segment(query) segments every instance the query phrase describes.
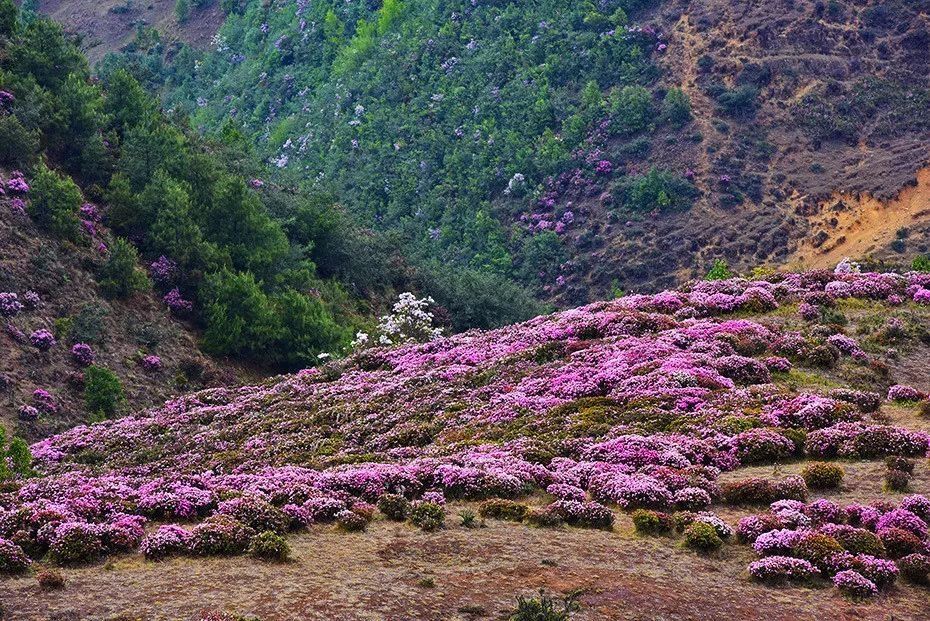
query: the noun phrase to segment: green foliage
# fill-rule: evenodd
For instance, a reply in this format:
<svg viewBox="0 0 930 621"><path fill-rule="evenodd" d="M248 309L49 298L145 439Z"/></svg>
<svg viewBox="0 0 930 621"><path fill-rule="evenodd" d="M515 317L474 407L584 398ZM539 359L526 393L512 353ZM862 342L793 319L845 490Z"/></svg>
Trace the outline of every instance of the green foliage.
<svg viewBox="0 0 930 621"><path fill-rule="evenodd" d="M12 0L0 0L0 36L7 37L14 35L18 28L18 9Z"/></svg>
<svg viewBox="0 0 930 621"><path fill-rule="evenodd" d="M802 470L801 475L810 489L818 490L823 489L831 489L839 487L844 476L844 471L842 467L838 465L825 462L813 462L806 465Z"/></svg>
<svg viewBox="0 0 930 621"><path fill-rule="evenodd" d="M484 501L479 507L479 514L485 518L491 518L510 521L521 522L527 514L529 508L524 504L511 500L495 498Z"/></svg>
<svg viewBox="0 0 930 621"><path fill-rule="evenodd" d="M915 271L924 272L925 273L930 272L930 256L926 255L918 255L913 259L912 264L912 269Z"/></svg>
<svg viewBox="0 0 930 621"><path fill-rule="evenodd" d="M107 368L96 365L93 365L84 370L85 384L84 393L86 407L88 411L101 418L109 418L115 415L118 409L125 399L125 395L119 378Z"/></svg>
<svg viewBox="0 0 930 621"><path fill-rule="evenodd" d="M571 614L580 608L573 595L563 598L554 598L541 590L537 597L528 598L523 596L518 597L516 609L508 616L508 621L567 621L571 618Z"/></svg>
<svg viewBox="0 0 930 621"><path fill-rule="evenodd" d="M191 8L190 0L176 0L174 8L174 13L178 23L184 23L189 19Z"/></svg>
<svg viewBox="0 0 930 621"><path fill-rule="evenodd" d="M224 270L208 276L204 292L204 315L207 327L202 341L206 350L219 354L240 354L261 358L267 356L280 331L280 323L269 298L251 273Z"/></svg>
<svg viewBox="0 0 930 621"><path fill-rule="evenodd" d="M338 196L355 219L364 226L392 232L391 241L417 262L496 275L497 279L467 276L470 287L517 279L536 286L540 279L523 256L524 240L503 210L495 203L518 172L526 181L505 200L523 200L549 176L565 171L573 153L604 118L611 117L613 131L629 136L650 129L657 114L651 93L643 87L654 77L649 43L624 35L628 11L642 8L638 2L596 5L545 0L528 6L496 2L478 11L442 3L389 0L365 3L317 2L297 12L269 12L229 1L217 51L183 50L166 65L161 51L140 40L125 53L111 56L104 65L129 69L138 79L162 85L166 104L190 114L194 125L227 136L231 122L257 153L275 164L275 180ZM370 267L377 257L364 246L362 253L342 252L365 277L360 289L395 278L394 272L370 278ZM334 256L332 244L325 251L306 247L322 276L345 269L335 260L325 266L318 255ZM245 265L233 258L234 269L251 271L270 288L277 283L255 264ZM262 88L241 89L261 74ZM192 197L193 214L199 214L200 201ZM215 241L201 222L204 240ZM541 244L528 243L525 249L534 253ZM300 20L318 27L303 31ZM481 298L493 297L493 288Z"/></svg>
<svg viewBox="0 0 930 621"><path fill-rule="evenodd" d="M692 117L690 100L687 94L681 88L671 88L667 92L663 100L662 109L662 120L675 126L680 126L685 124L690 121Z"/></svg>
<svg viewBox="0 0 930 621"><path fill-rule="evenodd" d="M98 279L102 291L107 298L127 298L139 291L147 290L150 285L147 275L139 266L139 255L135 247L123 238L116 238L110 246L107 260L99 270Z"/></svg>
<svg viewBox="0 0 930 621"><path fill-rule="evenodd" d="M705 280L713 281L714 280L726 280L734 277L734 275L729 268L726 262L721 259L716 259L705 277Z"/></svg>
<svg viewBox="0 0 930 621"><path fill-rule="evenodd" d="M32 457L27 443L22 438L13 437L7 445L6 429L0 424L0 482L15 476L31 476Z"/></svg>
<svg viewBox="0 0 930 621"><path fill-rule="evenodd" d="M285 561L290 557L291 550L286 538L272 531L264 531L253 536L247 552L252 556L263 560L278 561Z"/></svg>
<svg viewBox="0 0 930 621"><path fill-rule="evenodd" d="M684 544L688 547L701 552L710 552L718 549L723 546L723 541L718 534L712 525L703 522L695 521L686 528L684 532Z"/></svg>
<svg viewBox="0 0 930 621"><path fill-rule="evenodd" d="M445 511L443 506L432 502L420 501L414 505L410 513L410 519L411 523L425 531L430 531L439 529L443 527L445 519Z"/></svg>
<svg viewBox="0 0 930 621"><path fill-rule="evenodd" d="M624 199L624 203L628 208L638 211L664 211L689 208L698 191L691 183L684 179L665 171L653 167L647 174L625 180L620 188L620 192Z"/></svg>
<svg viewBox="0 0 930 621"><path fill-rule="evenodd" d="M67 239L77 239L79 222L77 214L82 201L82 196L79 188L71 179L48 168L44 162L40 162L33 175L30 195L29 212L39 225L60 237Z"/></svg>
<svg viewBox="0 0 930 621"><path fill-rule="evenodd" d="M609 114L611 121L611 127L614 132L626 135L634 134L644 130L648 127L652 114L652 97L648 90L639 86L626 86L612 95L609 105Z"/></svg>
<svg viewBox="0 0 930 621"><path fill-rule="evenodd" d="M39 140L40 132L36 129L27 129L17 117L13 115L0 116L0 164L13 168L21 169L30 167L34 162L39 150Z"/></svg>

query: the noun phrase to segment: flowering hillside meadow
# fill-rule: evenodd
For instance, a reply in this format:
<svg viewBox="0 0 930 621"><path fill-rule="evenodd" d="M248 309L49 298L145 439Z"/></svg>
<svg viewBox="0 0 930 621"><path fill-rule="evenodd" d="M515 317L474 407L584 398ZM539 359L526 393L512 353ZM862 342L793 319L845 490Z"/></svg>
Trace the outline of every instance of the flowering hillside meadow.
<svg viewBox="0 0 930 621"><path fill-rule="evenodd" d="M107 561L134 558L152 568L196 557L287 559L290 542L339 535L356 543L396 521L395 539L415 546L463 529L504 520L570 546L579 532L623 532L632 521L635 536L615 538L615 548L702 558L703 581L723 580L712 568L741 563L729 580L852 606L880 606L909 618L930 604L925 582L930 571L929 506L926 459L930 441L930 406L926 373L912 371L926 346L930 275L858 272L846 262L835 270L692 283L680 290L615 299L488 332L473 331L416 345L365 349L347 359L239 389L212 389L176 398L163 406L54 436L32 445L34 476L9 478L0 494L0 568L17 575L61 565L80 576ZM24 577L13 579L14 599L28 593ZM865 475L885 477L881 488Z"/></svg>

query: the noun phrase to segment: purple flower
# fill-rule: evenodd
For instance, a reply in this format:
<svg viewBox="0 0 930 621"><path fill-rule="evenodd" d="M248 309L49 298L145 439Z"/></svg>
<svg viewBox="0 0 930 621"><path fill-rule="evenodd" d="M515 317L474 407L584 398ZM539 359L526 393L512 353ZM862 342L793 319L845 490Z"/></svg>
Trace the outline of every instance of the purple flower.
<svg viewBox="0 0 930 621"><path fill-rule="evenodd" d="M33 346L42 351L47 351L53 347L56 343L56 340L51 332L45 329L38 329L30 335L29 339Z"/></svg>

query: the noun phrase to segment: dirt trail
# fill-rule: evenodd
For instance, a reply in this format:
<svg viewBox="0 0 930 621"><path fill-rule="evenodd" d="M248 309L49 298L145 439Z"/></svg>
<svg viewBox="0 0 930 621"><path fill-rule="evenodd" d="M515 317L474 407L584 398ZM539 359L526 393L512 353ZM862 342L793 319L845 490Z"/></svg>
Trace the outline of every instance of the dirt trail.
<svg viewBox="0 0 930 621"><path fill-rule="evenodd" d="M845 257L860 258L879 250L894 240L899 230L930 220L930 166L918 171L915 185L903 188L895 198L884 201L867 194L836 193L827 200L822 202L817 213L809 217L811 234L802 242L788 264L812 268L831 267Z"/></svg>

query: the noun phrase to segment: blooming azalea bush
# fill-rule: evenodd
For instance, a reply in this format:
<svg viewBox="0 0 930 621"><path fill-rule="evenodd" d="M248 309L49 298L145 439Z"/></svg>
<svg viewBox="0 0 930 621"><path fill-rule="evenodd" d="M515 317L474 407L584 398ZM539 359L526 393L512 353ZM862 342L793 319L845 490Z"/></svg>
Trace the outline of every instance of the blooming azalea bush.
<svg viewBox="0 0 930 621"><path fill-rule="evenodd" d="M191 551L192 533L179 525L170 524L159 526L156 531L146 536L141 543L141 550L145 557L151 560L159 560L176 555L182 555Z"/></svg>
<svg viewBox="0 0 930 621"><path fill-rule="evenodd" d="M53 334L48 329L38 329L30 334L29 339L30 343L37 349L44 352L50 350L57 342Z"/></svg>
<svg viewBox="0 0 930 621"><path fill-rule="evenodd" d="M95 355L91 346L85 343L75 343L71 349L71 355L76 364L82 367L90 366L95 362Z"/></svg>
<svg viewBox="0 0 930 621"><path fill-rule="evenodd" d="M6 539L0 538L0 573L19 573L25 571L31 563L30 559L24 552L21 547L13 542Z"/></svg>

